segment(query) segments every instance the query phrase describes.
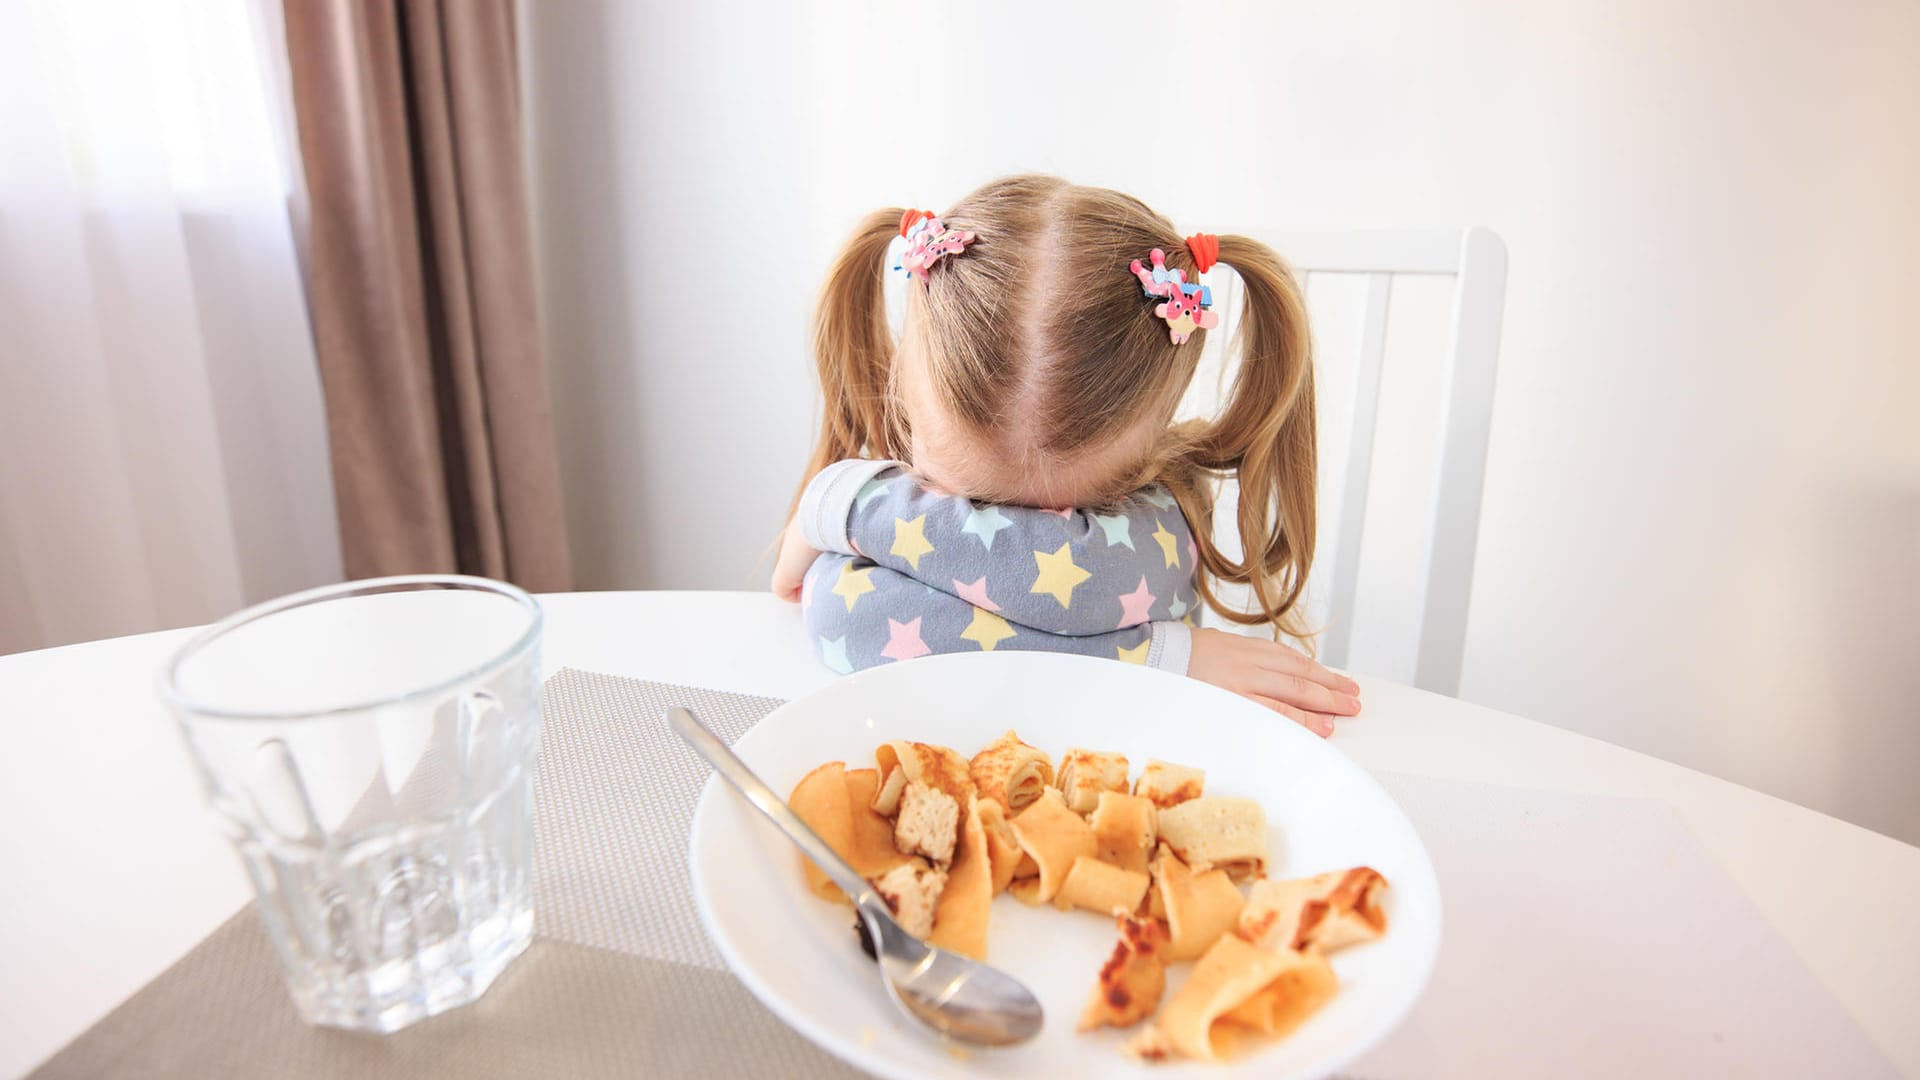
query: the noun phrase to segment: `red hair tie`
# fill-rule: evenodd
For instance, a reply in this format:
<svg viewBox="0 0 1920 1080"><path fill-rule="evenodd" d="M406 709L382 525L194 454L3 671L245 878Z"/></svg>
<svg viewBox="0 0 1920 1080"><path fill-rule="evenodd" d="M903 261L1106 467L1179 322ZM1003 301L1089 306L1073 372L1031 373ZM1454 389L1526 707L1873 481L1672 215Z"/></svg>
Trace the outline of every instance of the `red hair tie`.
<svg viewBox="0 0 1920 1080"><path fill-rule="evenodd" d="M910 229L917 222L924 219L931 219L936 216L933 211L908 209L904 211L898 228L898 233L903 239L907 236Z"/></svg>
<svg viewBox="0 0 1920 1080"><path fill-rule="evenodd" d="M1198 233L1186 238L1186 243L1195 260L1197 273L1207 273L1219 260L1219 238L1212 234Z"/></svg>

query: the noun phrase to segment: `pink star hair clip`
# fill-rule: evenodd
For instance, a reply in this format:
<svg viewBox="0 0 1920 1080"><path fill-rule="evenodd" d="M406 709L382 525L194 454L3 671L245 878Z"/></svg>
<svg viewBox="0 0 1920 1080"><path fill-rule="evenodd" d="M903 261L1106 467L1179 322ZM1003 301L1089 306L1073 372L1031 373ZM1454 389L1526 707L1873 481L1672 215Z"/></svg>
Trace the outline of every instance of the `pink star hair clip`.
<svg viewBox="0 0 1920 1080"><path fill-rule="evenodd" d="M1206 285L1186 283L1183 269L1166 267L1164 250L1155 247L1150 253L1151 270L1136 259L1130 263L1129 271L1140 280L1144 294L1164 301L1154 307L1154 313L1168 323L1171 342L1176 345L1185 343L1196 329L1213 329L1219 325L1219 315L1211 310L1211 291ZM1199 234L1188 239L1189 248L1195 255L1198 272L1203 272L1217 261L1217 239L1207 234Z"/></svg>
<svg viewBox="0 0 1920 1080"><path fill-rule="evenodd" d="M959 254L976 239L972 231L949 228L929 210L907 210L901 219L900 234L907 242L907 247L898 266L922 282L929 282L931 266L943 256Z"/></svg>

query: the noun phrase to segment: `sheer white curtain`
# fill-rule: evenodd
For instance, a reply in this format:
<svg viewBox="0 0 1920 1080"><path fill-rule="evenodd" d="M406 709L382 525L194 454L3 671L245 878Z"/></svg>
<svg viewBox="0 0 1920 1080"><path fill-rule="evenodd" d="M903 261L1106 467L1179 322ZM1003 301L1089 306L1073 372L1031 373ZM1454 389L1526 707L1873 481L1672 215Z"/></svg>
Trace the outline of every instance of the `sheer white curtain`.
<svg viewBox="0 0 1920 1080"><path fill-rule="evenodd" d="M296 251L288 221L290 162L277 9L255 0L22 0L9 5L0 40L0 653L199 622L265 596L340 578L340 559L318 381Z"/></svg>

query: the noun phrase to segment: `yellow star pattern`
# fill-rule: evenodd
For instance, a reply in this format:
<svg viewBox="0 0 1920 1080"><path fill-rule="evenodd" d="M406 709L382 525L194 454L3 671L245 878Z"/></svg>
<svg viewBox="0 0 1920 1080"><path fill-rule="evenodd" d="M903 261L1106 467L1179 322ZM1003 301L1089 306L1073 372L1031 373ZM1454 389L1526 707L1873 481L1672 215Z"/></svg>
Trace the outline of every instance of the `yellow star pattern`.
<svg viewBox="0 0 1920 1080"><path fill-rule="evenodd" d="M1117 658L1136 664L1145 665L1151 643L1151 638L1133 648L1117 647Z"/></svg>
<svg viewBox="0 0 1920 1080"><path fill-rule="evenodd" d="M924 536L925 514L910 521L896 518L893 544L890 550L892 555L906 559L913 570L917 572L919 559L927 554L933 553L936 549Z"/></svg>
<svg viewBox="0 0 1920 1080"><path fill-rule="evenodd" d="M1036 551L1034 555L1038 566L1038 577L1029 591L1034 594L1050 594L1062 605L1063 609L1069 608L1073 590L1092 576L1089 572L1072 562L1070 544L1062 544L1057 551L1050 553Z"/></svg>
<svg viewBox="0 0 1920 1080"><path fill-rule="evenodd" d="M1177 538L1165 529L1163 524L1156 517L1156 531L1151 535L1159 544L1163 552L1166 567L1171 568L1178 566L1179 559L1177 551Z"/></svg>
<svg viewBox="0 0 1920 1080"><path fill-rule="evenodd" d="M966 630L960 635L963 639L976 642L984 652L992 652L999 642L1017 636L1006 619L983 609L975 608L972 620Z"/></svg>
<svg viewBox="0 0 1920 1080"><path fill-rule="evenodd" d="M876 590L871 578L874 567L857 570L853 569L853 562L842 563L841 571L832 592L844 598L849 614L853 611L859 598Z"/></svg>

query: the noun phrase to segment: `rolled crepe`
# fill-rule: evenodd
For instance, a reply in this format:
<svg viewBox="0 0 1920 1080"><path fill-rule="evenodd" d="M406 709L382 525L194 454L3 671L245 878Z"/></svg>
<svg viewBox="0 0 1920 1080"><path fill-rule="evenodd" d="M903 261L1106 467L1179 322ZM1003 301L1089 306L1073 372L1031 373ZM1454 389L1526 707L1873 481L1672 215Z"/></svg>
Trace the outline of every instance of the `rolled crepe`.
<svg viewBox="0 0 1920 1080"><path fill-rule="evenodd" d="M1127 792L1129 765L1125 755L1093 752L1081 749L1071 749L1062 757L1058 775L1060 787L1068 807L1078 814L1090 814L1097 806L1100 791Z"/></svg>
<svg viewBox="0 0 1920 1080"><path fill-rule="evenodd" d="M991 867L992 893L996 896L1005 891L1014 879L1016 869L1025 857L1007 819L1005 808L996 800L976 798L973 811L980 816Z"/></svg>
<svg viewBox="0 0 1920 1080"><path fill-rule="evenodd" d="M900 740L882 744L876 751L876 759L883 779L896 766L903 770L906 783L916 782L946 792L964 812L974 793L974 786L968 772L968 761L951 748Z"/></svg>
<svg viewBox="0 0 1920 1080"><path fill-rule="evenodd" d="M1148 800L1156 807L1164 809L1201 797L1203 791L1205 774L1203 770L1150 759L1134 785L1133 794Z"/></svg>
<svg viewBox="0 0 1920 1080"><path fill-rule="evenodd" d="M1054 899L1055 906L1063 910L1078 908L1104 915L1131 914L1138 908L1150 884L1147 873L1121 869L1092 856L1081 856L1075 860Z"/></svg>
<svg viewBox="0 0 1920 1080"><path fill-rule="evenodd" d="M1100 860L1125 870L1146 874L1155 847L1157 832L1154 806L1145 798L1103 790L1089 822L1094 832L1098 848L1096 854Z"/></svg>
<svg viewBox="0 0 1920 1080"><path fill-rule="evenodd" d="M1208 951L1220 937L1235 928L1245 900L1224 870L1212 869L1197 875L1163 844L1154 863L1155 884L1165 909L1171 938L1165 954L1169 963L1192 959Z"/></svg>
<svg viewBox="0 0 1920 1080"><path fill-rule="evenodd" d="M1165 925L1155 920L1143 920L1121 915L1116 918L1121 937L1110 957L1103 965L1076 1030L1083 1032L1102 1026L1128 1027L1151 1014L1165 991L1164 960L1161 951L1167 940Z"/></svg>
<svg viewBox="0 0 1920 1080"><path fill-rule="evenodd" d="M1187 982L1168 1000L1155 1024L1179 1053L1198 1060L1217 1061L1233 1038L1232 1023L1218 1023L1224 1016L1259 993L1291 969L1313 965L1313 959L1296 953L1279 953L1259 948L1232 934L1221 936L1199 960ZM1320 972L1300 981L1306 992L1301 998L1262 1003L1276 1027L1289 1030L1322 1004Z"/></svg>
<svg viewBox="0 0 1920 1080"><path fill-rule="evenodd" d="M1014 730L1009 730L971 759L968 774L982 798L997 800L1010 812L1018 812L1039 798L1042 789L1053 782L1053 770L1050 760L1044 752L1021 741Z"/></svg>
<svg viewBox="0 0 1920 1080"><path fill-rule="evenodd" d="M1338 988L1338 980L1323 953L1315 951L1306 953L1293 952L1283 953L1291 963L1275 979L1253 995L1227 1011L1220 1019L1274 1037L1286 1035L1333 997ZM1217 1047L1222 1033L1216 1030L1213 1034Z"/></svg>
<svg viewBox="0 0 1920 1080"><path fill-rule="evenodd" d="M1011 827L1023 851L1035 861L1039 871L1035 885L1024 890L1017 880L1013 887L1016 896L1037 903L1046 903L1055 897L1077 858L1096 855L1097 846L1091 827L1080 817L1068 809L1056 791L1048 789L1039 799L1011 819Z"/></svg>
<svg viewBox="0 0 1920 1080"><path fill-rule="evenodd" d="M931 943L983 961L987 959L989 908L995 894L988 838L976 803L961 830L960 840L933 918Z"/></svg>
<svg viewBox="0 0 1920 1080"><path fill-rule="evenodd" d="M1262 881L1255 884L1239 920L1239 935L1266 948L1299 950L1314 947L1327 951L1382 936L1388 922L1381 901L1388 882L1370 867L1359 867L1285 882Z"/></svg>
<svg viewBox="0 0 1920 1080"><path fill-rule="evenodd" d="M1267 837L1265 814L1258 802L1247 798L1201 797L1158 811L1157 820L1159 839L1170 846L1180 858L1194 868L1204 865L1224 869L1237 882L1265 876Z"/></svg>
<svg viewBox="0 0 1920 1080"><path fill-rule="evenodd" d="M842 762L830 762L812 771L797 784L788 801L789 807L864 877L875 878L912 859L894 848L891 824L868 808L876 781L873 770L846 771ZM802 866L810 891L825 899L850 902L837 886L803 855Z"/></svg>
<svg viewBox="0 0 1920 1080"><path fill-rule="evenodd" d="M891 818L898 812L898 804L906 783L906 771L896 765L885 774L884 782L878 785L871 801L871 808L880 815Z"/></svg>

